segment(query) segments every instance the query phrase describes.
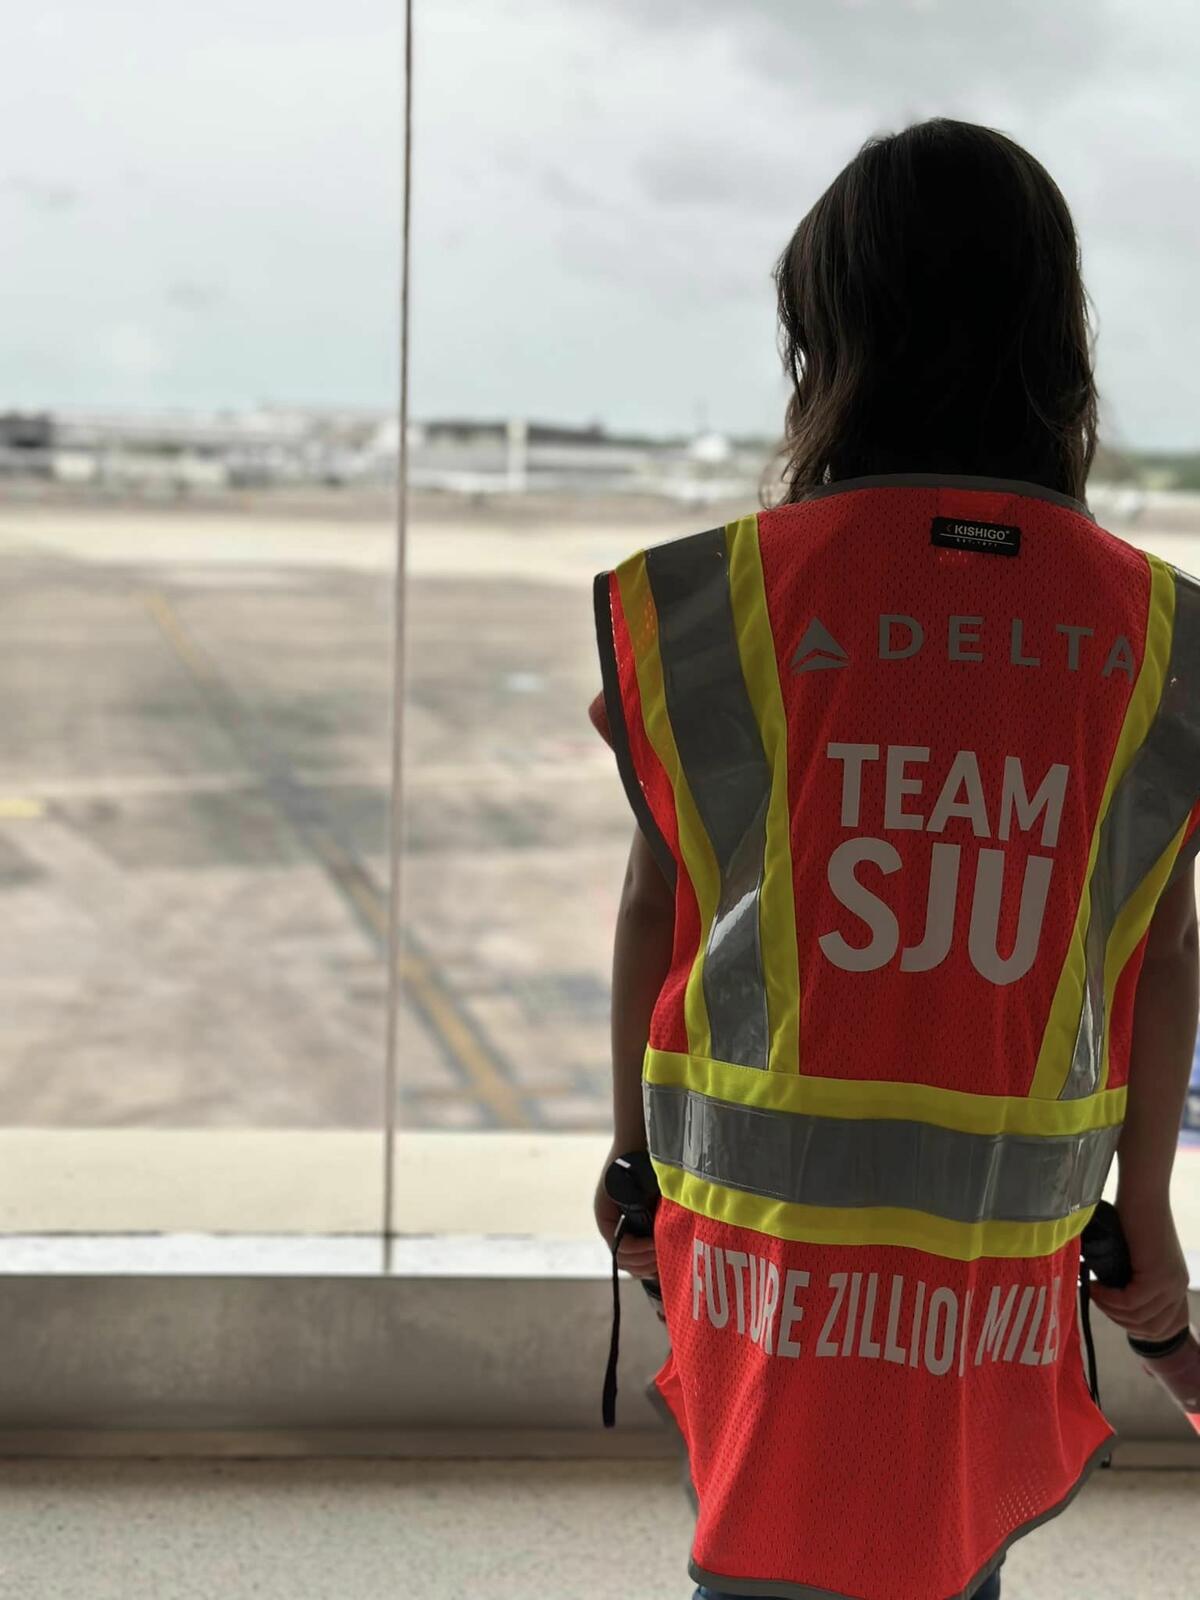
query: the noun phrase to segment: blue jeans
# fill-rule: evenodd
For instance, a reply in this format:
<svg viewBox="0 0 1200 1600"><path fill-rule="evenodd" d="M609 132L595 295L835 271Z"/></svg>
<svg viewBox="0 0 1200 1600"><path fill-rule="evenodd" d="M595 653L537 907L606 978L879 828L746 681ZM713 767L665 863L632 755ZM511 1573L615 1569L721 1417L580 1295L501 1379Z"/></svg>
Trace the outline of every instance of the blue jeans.
<svg viewBox="0 0 1200 1600"><path fill-rule="evenodd" d="M1000 1592L1000 1568L998 1567L985 1581L981 1587L975 1591L972 1600L999 1600ZM691 1600L755 1600L755 1597L735 1596L724 1591L714 1590L700 1585L694 1592Z"/></svg>

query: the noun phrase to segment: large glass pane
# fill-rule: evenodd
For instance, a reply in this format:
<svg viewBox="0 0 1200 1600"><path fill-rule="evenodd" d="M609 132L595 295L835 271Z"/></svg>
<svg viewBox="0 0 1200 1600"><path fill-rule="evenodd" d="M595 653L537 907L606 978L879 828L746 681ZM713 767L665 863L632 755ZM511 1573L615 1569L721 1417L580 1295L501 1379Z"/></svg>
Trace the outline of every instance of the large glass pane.
<svg viewBox="0 0 1200 1600"><path fill-rule="evenodd" d="M1102 522L1196 570L1200 554L1191 367L1174 348L1187 334L1191 212L1172 198L1194 187L1194 163L1180 153L1177 124L1190 92L1171 7L1141 12L1136 25L1107 14L1030 6L954 18L935 5L776 6L455 3L418 8L409 598L404 858L406 948L400 1118L404 1128L606 1131L610 1125L609 980L614 917L633 825L609 752L587 720L599 683L590 594L591 575L636 549L755 509L771 477L787 392L777 359L772 266L796 224L867 137L937 113L996 125L1033 150L1060 182L1076 219L1097 323L1103 434L1088 493Z"/></svg>
<svg viewBox="0 0 1200 1600"><path fill-rule="evenodd" d="M5 938L0 1114L14 1160L26 1153L25 1225L290 1227L376 1228L383 1059L393 573L401 27L393 6L214 5L195 12L143 2L108 8L48 3L21 20L4 69L6 311L0 333L7 413L0 422L0 684L0 841ZM63 1142L63 1130L91 1130L91 1142Z"/></svg>
<svg viewBox="0 0 1200 1600"><path fill-rule="evenodd" d="M411 431L404 854L404 933L410 970L401 1035L401 1124L408 1128L602 1130L608 1113L611 930L633 825L608 751L586 711L599 687L590 578L637 545L683 532L753 503L777 396L769 307L761 291L771 219L762 219L760 250L722 245L719 260L692 255L688 226L644 232L673 180L656 155L656 134L687 101L685 88L658 80L647 57L623 56L619 97L608 92L604 62L627 41L659 38L619 8L468 4L418 8L413 280L413 427Z"/></svg>

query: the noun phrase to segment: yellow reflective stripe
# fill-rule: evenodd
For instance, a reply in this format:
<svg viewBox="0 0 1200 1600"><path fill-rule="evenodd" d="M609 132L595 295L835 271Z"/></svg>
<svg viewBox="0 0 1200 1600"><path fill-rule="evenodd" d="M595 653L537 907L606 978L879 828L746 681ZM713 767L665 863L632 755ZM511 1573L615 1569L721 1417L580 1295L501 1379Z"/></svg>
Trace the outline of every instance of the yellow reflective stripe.
<svg viewBox="0 0 1200 1600"><path fill-rule="evenodd" d="M767 1199L718 1185L650 1157L663 1195L689 1210L722 1222L785 1240L836 1245L897 1245L964 1261L986 1256L1026 1258L1050 1255L1083 1231L1096 1208L1089 1206L1059 1220L1028 1223L998 1222L962 1223L903 1208L820 1208ZM754 1068L764 1080L777 1076Z"/></svg>
<svg viewBox="0 0 1200 1600"><path fill-rule="evenodd" d="M1125 1114L1126 1092L1125 1086L1070 1100L980 1095L910 1082L827 1078L814 1075L763 1072L756 1068L648 1047L644 1060L643 1080L650 1083L683 1086L717 1099L768 1110L845 1118L890 1117L925 1122L967 1133L990 1134L1065 1135L1122 1123Z"/></svg>
<svg viewBox="0 0 1200 1600"><path fill-rule="evenodd" d="M700 938L684 995L684 1012L689 1048L700 1055L711 1050L709 1023L702 985L703 953L719 900L719 872L708 836L701 822L682 767L666 707L665 689L657 633L657 616L646 570L644 551L639 551L614 568L632 647L644 723L648 739L666 773L674 795L680 853L697 898L700 920Z"/></svg>
<svg viewBox="0 0 1200 1600"><path fill-rule="evenodd" d="M765 836L763 880L759 900L760 939L770 1034L768 1071L794 1074L800 1071L799 1030L799 980L791 847L786 724L773 635L767 607L756 514L726 525L731 606L744 678L772 775Z"/></svg>
<svg viewBox="0 0 1200 1600"><path fill-rule="evenodd" d="M1115 920L1105 952L1104 985L1104 1015L1107 1020L1111 1015L1114 990L1126 965L1148 928L1158 901L1170 876L1188 830L1190 814L1183 819L1176 834L1126 903ZM1169 642L1174 643L1175 628L1184 625L1179 610L1173 572L1169 565L1156 556L1148 556L1149 561L1170 580L1173 606ZM1109 1070L1110 1029L1106 1026L1104 1031L1101 1069L1099 1083L1101 1089L1107 1083Z"/></svg>
<svg viewBox="0 0 1200 1600"><path fill-rule="evenodd" d="M1106 1019L1111 1017L1114 990L1123 969L1147 930L1157 904L1188 830L1189 814L1164 852L1117 917L1106 951L1104 975L1104 1014ZM1103 1038L1102 1066L1099 1081L1101 1090L1107 1084L1109 1069L1110 1028L1106 1025Z"/></svg>
<svg viewBox="0 0 1200 1600"><path fill-rule="evenodd" d="M1054 1100L1062 1092L1071 1068L1080 1019L1086 976L1085 941L1091 906L1090 888L1103 824L1115 790L1146 737L1157 712L1169 659L1174 621L1175 591L1170 567L1158 557L1145 552L1150 571L1150 587L1144 655L1112 759L1092 835L1085 878L1067 954L1056 989L1030 1089L1031 1097Z"/></svg>

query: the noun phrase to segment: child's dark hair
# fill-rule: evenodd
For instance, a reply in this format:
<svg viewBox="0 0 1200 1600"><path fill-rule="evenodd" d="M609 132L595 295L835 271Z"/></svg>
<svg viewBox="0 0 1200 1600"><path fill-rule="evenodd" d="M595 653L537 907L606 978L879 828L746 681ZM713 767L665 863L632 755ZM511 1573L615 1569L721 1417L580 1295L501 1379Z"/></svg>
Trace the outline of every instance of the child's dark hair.
<svg viewBox="0 0 1200 1600"><path fill-rule="evenodd" d="M794 388L786 413L785 500L830 481L874 473L917 471L1005 476L1036 482L1082 500L1096 445L1097 400L1088 307L1072 218L1057 186L1039 162L1007 136L978 124L935 118L868 140L804 217L775 267L782 356Z"/></svg>

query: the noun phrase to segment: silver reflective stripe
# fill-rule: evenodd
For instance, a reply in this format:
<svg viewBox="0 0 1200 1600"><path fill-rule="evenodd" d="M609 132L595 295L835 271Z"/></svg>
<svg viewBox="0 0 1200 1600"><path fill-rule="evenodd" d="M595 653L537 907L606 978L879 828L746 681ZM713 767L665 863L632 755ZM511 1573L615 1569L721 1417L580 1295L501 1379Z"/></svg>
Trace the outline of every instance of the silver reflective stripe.
<svg viewBox="0 0 1200 1600"><path fill-rule="evenodd" d="M719 898L704 954L703 989L711 1033L711 1054L722 1061L764 1068L768 1065L769 1029L759 927L759 911L771 774L742 670L731 601L725 529L717 528L645 550L645 565L658 619L658 640L667 710L683 771L720 871Z"/></svg>
<svg viewBox="0 0 1200 1600"><path fill-rule="evenodd" d="M649 1148L655 1159L716 1183L770 1199L825 1208L902 1207L961 1222L996 1221L1030 1222L1058 1219L1099 1201L1122 1127L1116 1125L1065 1135L971 1134L919 1121L885 1118L841 1118L770 1110L715 1099L681 1085L643 1084Z"/></svg>
<svg viewBox="0 0 1200 1600"><path fill-rule="evenodd" d="M1093 1094L1098 1086L1103 1058L1105 953L1117 916L1175 835L1200 796L1200 583L1173 567L1175 607L1170 656L1155 717L1144 740L1114 792L1101 829L1090 884L1089 920L1085 936L1085 986L1071 1066L1059 1096L1062 1100Z"/></svg>
<svg viewBox="0 0 1200 1600"><path fill-rule="evenodd" d="M999 492L1048 501L1076 511L1095 523L1096 519L1085 502L1059 491L1030 481L963 474L948 475L915 472L911 473L866 475L840 480L808 490L798 498L801 502L859 489L894 487L925 487Z"/></svg>

